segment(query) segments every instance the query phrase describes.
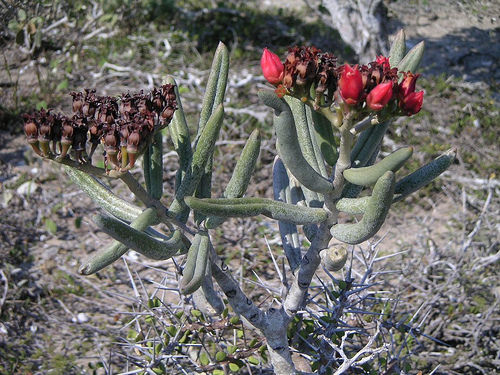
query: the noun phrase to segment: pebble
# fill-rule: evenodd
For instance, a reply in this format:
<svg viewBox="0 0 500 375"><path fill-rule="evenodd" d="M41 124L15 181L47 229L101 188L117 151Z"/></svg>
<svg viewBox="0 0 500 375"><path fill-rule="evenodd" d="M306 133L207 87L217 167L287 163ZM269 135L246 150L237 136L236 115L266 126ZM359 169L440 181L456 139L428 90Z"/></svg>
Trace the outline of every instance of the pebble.
<svg viewBox="0 0 500 375"><path fill-rule="evenodd" d="M72 319L73 322L84 323L88 322L89 321L89 317L84 313L78 313L76 317Z"/></svg>
<svg viewBox="0 0 500 375"><path fill-rule="evenodd" d="M39 185L32 181L27 181L19 186L16 190L17 194L23 196L27 196L31 195L37 191L40 187Z"/></svg>

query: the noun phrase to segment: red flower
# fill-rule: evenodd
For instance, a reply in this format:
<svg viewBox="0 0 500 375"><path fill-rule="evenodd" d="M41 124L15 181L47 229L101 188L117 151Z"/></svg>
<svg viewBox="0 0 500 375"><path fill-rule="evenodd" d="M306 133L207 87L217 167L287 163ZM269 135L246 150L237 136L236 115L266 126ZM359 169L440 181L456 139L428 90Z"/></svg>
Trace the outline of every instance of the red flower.
<svg viewBox="0 0 500 375"><path fill-rule="evenodd" d="M261 59L261 66L264 76L268 82L274 85L281 83L283 76L284 72L284 68L283 64L277 55L270 51L265 47Z"/></svg>
<svg viewBox="0 0 500 375"><path fill-rule="evenodd" d="M415 92L416 82L417 78L421 75L419 74L414 74L410 72L405 72L403 81L399 84L398 91L398 95L401 100L411 93Z"/></svg>
<svg viewBox="0 0 500 375"><path fill-rule="evenodd" d="M414 115L420 111L422 107L423 101L424 91L420 91L418 92L412 92L405 96L404 99L399 101L399 105L408 116Z"/></svg>
<svg viewBox="0 0 500 375"><path fill-rule="evenodd" d="M382 55L381 55L376 58L376 63L384 68L390 68L390 65L389 58L386 57Z"/></svg>
<svg viewBox="0 0 500 375"><path fill-rule="evenodd" d="M353 67L352 68L349 64L345 64L342 70L341 76L338 83L339 87L340 94L345 103L351 106L358 103L363 90L363 86L362 75L358 68L358 64Z"/></svg>
<svg viewBox="0 0 500 375"><path fill-rule="evenodd" d="M367 104L370 109L377 111L381 110L391 99L393 94L392 88L393 84L392 82L387 82L379 84L374 88L370 92L367 97Z"/></svg>

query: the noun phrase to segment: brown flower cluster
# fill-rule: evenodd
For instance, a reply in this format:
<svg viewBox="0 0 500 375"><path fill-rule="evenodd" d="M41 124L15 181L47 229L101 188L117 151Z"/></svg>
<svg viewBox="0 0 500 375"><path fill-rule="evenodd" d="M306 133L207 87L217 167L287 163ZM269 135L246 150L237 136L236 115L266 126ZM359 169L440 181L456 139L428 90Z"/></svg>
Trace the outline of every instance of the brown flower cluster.
<svg viewBox="0 0 500 375"><path fill-rule="evenodd" d="M307 91L313 83L315 86L315 90L317 101L326 93L328 100L329 98L330 102L337 87L338 76L337 59L332 53L324 53L320 50L314 47L300 46L290 48L284 64L284 74L282 84L288 89L295 87L300 87Z"/></svg>
<svg viewBox="0 0 500 375"><path fill-rule="evenodd" d="M379 56L375 61L371 62L367 65L362 65L358 67L361 72L364 93L363 98L365 98L374 88L380 84L389 82L393 82L393 87L396 87L398 83L398 69L390 67L389 59L383 56ZM339 70L339 74L343 73ZM341 68L344 69L345 65Z"/></svg>
<svg viewBox="0 0 500 375"><path fill-rule="evenodd" d="M99 143L103 144L106 168L115 169L128 169L134 166L138 155L142 152L149 143L153 133L163 128L169 124L177 107L174 86L170 84L165 84L159 88L155 88L149 93L122 94L119 98L104 96L95 96L95 90L86 89L82 92L71 92L72 100L73 117L69 117L42 109L32 114L24 115L25 122L24 129L28 142L39 155L47 157L54 156L58 158L66 158L72 148L77 162L86 163L87 143L91 144L87 159L90 161Z"/></svg>

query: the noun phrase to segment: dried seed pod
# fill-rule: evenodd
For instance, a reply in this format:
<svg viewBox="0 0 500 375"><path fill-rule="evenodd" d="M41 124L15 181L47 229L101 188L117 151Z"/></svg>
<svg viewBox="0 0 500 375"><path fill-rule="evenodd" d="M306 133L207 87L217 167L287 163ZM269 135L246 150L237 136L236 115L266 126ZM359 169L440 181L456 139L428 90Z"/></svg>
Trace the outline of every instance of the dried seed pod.
<svg viewBox="0 0 500 375"><path fill-rule="evenodd" d="M117 159L119 140L119 135L115 125L111 125L105 124L103 128L103 137L102 139L104 147L105 152L107 157L112 163L115 167L119 167L118 157Z"/></svg>
<svg viewBox="0 0 500 375"><path fill-rule="evenodd" d="M100 97L95 95L96 89L86 89L82 92L73 92L69 94L73 97L72 108L75 116L69 118L43 110L31 115L24 115L25 121L24 128L28 141L36 153L42 156L49 156L51 152L56 155L56 144L60 146L58 160L66 157L71 147L75 152L77 161L83 163L87 140L91 143L89 155L91 159L99 143L103 143L105 154L105 162L111 164L113 168L129 168L134 166L137 156L144 150L156 128L159 129L170 122L176 109L175 85L167 84L148 93L141 91L132 95L128 93L121 95L120 106L117 98L106 96ZM49 148L52 141L52 149Z"/></svg>
<svg viewBox="0 0 500 375"><path fill-rule="evenodd" d="M72 147L75 152L76 160L81 163L85 163L86 161L83 156L85 149L87 139L88 127L86 120L82 117L75 115L73 118L73 138Z"/></svg>
<svg viewBox="0 0 500 375"><path fill-rule="evenodd" d="M130 135L129 135L126 149L128 153L129 159L129 168L132 168L135 164L136 159L139 148L140 140L141 142L140 128L136 127L136 129L135 127Z"/></svg>
<svg viewBox="0 0 500 375"><path fill-rule="evenodd" d="M94 116L99 102L98 98L95 95L96 90L94 89L90 90L88 89L84 89L85 93L83 103L81 109L83 116L88 118Z"/></svg>
<svg viewBox="0 0 500 375"><path fill-rule="evenodd" d="M38 155L43 156L38 146L38 126L36 122L35 116L27 114L24 114L24 131L27 138L27 141Z"/></svg>
<svg viewBox="0 0 500 375"><path fill-rule="evenodd" d="M91 148L89 154L89 160L91 160L94 153L100 141L103 134L103 124L94 119L90 119L88 123L89 133L89 140L91 144Z"/></svg>
<svg viewBox="0 0 500 375"><path fill-rule="evenodd" d="M73 98L72 108L74 113L82 113L82 109L84 102L84 98L82 93L80 92L71 92L70 94Z"/></svg>
<svg viewBox="0 0 500 375"><path fill-rule="evenodd" d="M38 121L38 136L39 146L44 156L49 156L50 153L49 148L49 143L51 139L52 135L52 129L54 122L54 116L48 111L42 109L37 113Z"/></svg>
<svg viewBox="0 0 500 375"><path fill-rule="evenodd" d="M65 158L73 141L73 135L74 131L72 121L70 118L64 117L62 122L61 145L61 153L58 158L63 159L61 158Z"/></svg>

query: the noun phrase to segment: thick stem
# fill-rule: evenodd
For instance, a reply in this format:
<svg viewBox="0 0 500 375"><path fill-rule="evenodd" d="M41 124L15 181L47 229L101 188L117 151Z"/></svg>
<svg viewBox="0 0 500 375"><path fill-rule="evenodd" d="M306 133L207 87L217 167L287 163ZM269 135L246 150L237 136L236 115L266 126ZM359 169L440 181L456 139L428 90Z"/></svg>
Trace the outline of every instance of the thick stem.
<svg viewBox="0 0 500 375"><path fill-rule="evenodd" d="M139 200L143 202L146 206L155 208L159 218L161 222L165 224L171 231L175 230L172 224L173 224L183 231L192 234L196 232L186 226L186 225L167 215L167 209L160 201L153 198L148 193L134 177L128 172L121 174L119 178L126 184L129 189Z"/></svg>
<svg viewBox="0 0 500 375"><path fill-rule="evenodd" d="M235 312L243 317L254 327L262 331L266 325L266 317L262 311L248 298L228 271L228 266L223 263L219 266L220 261L212 261L211 265L212 269L212 274L222 290L227 297L229 303ZM216 256L213 257L215 260Z"/></svg>
<svg viewBox="0 0 500 375"><path fill-rule="evenodd" d="M334 189L333 198L338 199L342 192L344 186L344 182L343 171L351 166L351 160L350 155L353 143L354 135L350 131L352 124L352 112L349 112L344 118L343 124L340 129L340 138L339 157L335 169L334 185Z"/></svg>
<svg viewBox="0 0 500 375"><path fill-rule="evenodd" d="M292 285L283 305L286 313L289 319L293 318L294 315L302 306L313 276L319 266L321 259L319 252L327 247L331 237L329 229L330 226L326 223L322 223L319 228L317 233L313 240L313 241L307 252L304 256L296 276L293 281Z"/></svg>
<svg viewBox="0 0 500 375"><path fill-rule="evenodd" d="M216 260L211 262L212 272L213 276L227 297L230 305L236 313L240 315L255 328L259 330L266 339L270 357L274 370L277 375L292 375L296 374L295 368L290 354L287 335L287 327L290 319L284 311L283 308L279 309L271 308L265 313L260 310L244 293L227 269L227 265L223 264L219 267L220 261ZM218 258L213 250L212 259Z"/></svg>
<svg viewBox="0 0 500 375"><path fill-rule="evenodd" d="M278 309L270 308L266 313L266 322L265 327L262 331L267 341L267 345L271 361L275 374L280 375L291 375L296 374L295 366L294 366L288 344L287 327L290 320L283 308Z"/></svg>

